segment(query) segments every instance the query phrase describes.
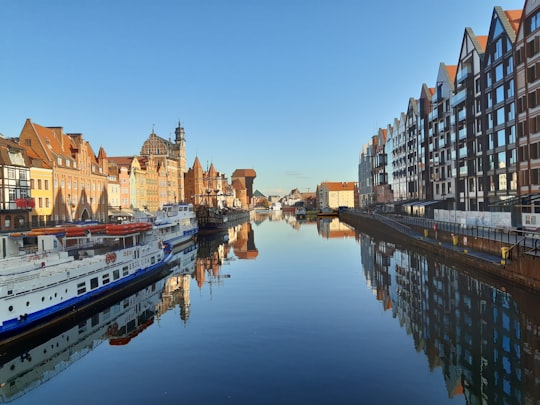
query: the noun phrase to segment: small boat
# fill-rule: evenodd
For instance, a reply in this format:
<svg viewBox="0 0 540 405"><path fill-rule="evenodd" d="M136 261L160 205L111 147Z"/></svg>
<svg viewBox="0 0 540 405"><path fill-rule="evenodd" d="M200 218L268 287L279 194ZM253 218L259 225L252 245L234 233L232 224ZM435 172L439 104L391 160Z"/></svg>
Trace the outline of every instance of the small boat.
<svg viewBox="0 0 540 405"><path fill-rule="evenodd" d="M297 206L296 208L295 206L295 215L297 219L305 219L306 217L306 211L305 207L301 206Z"/></svg>

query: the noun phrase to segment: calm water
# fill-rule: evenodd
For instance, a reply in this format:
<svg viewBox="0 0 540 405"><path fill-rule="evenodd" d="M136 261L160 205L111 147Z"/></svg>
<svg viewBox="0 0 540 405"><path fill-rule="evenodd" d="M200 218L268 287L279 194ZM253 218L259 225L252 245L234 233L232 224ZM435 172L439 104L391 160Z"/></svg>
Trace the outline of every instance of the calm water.
<svg viewBox="0 0 540 405"><path fill-rule="evenodd" d="M19 404L31 403L78 404L156 403L213 404L361 403L460 404L534 403L539 400L540 359L538 337L539 297L516 289L475 279L417 252L409 251L358 233L336 220L322 223L298 223L291 217L263 215L229 232L229 241L201 239L198 245L179 253L176 273L74 326L20 353L3 353L0 389L4 400Z"/></svg>

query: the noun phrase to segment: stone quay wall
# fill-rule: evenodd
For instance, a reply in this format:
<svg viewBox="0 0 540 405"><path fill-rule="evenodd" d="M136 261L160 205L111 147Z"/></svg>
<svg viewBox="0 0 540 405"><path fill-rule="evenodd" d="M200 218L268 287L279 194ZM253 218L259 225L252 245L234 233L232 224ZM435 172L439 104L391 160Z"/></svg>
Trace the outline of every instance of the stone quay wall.
<svg viewBox="0 0 540 405"><path fill-rule="evenodd" d="M479 271L490 277L494 277L502 281L509 281L530 289L540 292L540 256L527 253L531 251L531 247L526 245L524 238L516 238L518 243L511 241L494 240L474 235L457 235L447 231L419 226L411 226L402 224L398 221L381 215L368 214L354 211L343 211L339 216L342 221L354 227L357 231L365 233L380 239L404 245L410 245L458 264L469 272ZM506 251L507 257L503 257L503 247Z"/></svg>

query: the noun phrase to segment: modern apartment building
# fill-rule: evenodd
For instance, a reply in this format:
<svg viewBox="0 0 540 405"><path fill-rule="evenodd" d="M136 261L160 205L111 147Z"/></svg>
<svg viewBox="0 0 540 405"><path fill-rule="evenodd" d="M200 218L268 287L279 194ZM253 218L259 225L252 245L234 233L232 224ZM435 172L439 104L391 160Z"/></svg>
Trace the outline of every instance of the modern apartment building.
<svg viewBox="0 0 540 405"><path fill-rule="evenodd" d="M494 6L488 35L478 37L471 28L465 28L456 66L440 63L435 86L422 85L419 98L409 98L405 113L388 125L387 150L392 155L387 163L393 177L389 179L395 204L405 201L410 205L426 205L441 201L433 206L461 211L501 211L512 212L512 224L520 227L521 212L540 214L540 0L526 0L523 10L506 10ZM380 170L376 166L381 162L375 162L371 175L374 183ZM534 226L540 219L531 215L526 224ZM366 172L359 170L359 184L366 182ZM375 198L376 187L372 191Z"/></svg>
<svg viewBox="0 0 540 405"><path fill-rule="evenodd" d="M457 67L440 63L437 74L436 85L432 92L427 93L423 100L422 114L420 118L422 128L426 128L425 149L425 161L428 169L424 180L427 184L426 191L426 199L434 201L440 201L440 208L448 209L455 208L456 198L456 146L455 116L453 110L450 106L450 100L454 90L455 77ZM429 112L427 106L431 107ZM431 100L428 98L431 93Z"/></svg>
<svg viewBox="0 0 540 405"><path fill-rule="evenodd" d="M540 214L540 0L526 0L524 6L514 48L516 98L517 102L517 135L518 157L518 194L520 198L520 207L523 212ZM534 216L526 215L524 220L530 222L525 225L539 226Z"/></svg>
<svg viewBox="0 0 540 405"><path fill-rule="evenodd" d="M407 170L407 144L405 128L406 121L406 117L405 113L401 113L400 118L395 118L392 125L388 142L388 152L392 155L391 162L389 169L392 173L389 183L393 192L393 197L394 201L407 201L408 197Z"/></svg>
<svg viewBox="0 0 540 405"><path fill-rule="evenodd" d="M457 68L455 82L455 93L451 99L451 106L454 110L457 137L456 142L457 161L456 186L457 206L458 210L474 211L485 210L487 206L483 188L483 163L482 148L483 143L482 120L482 79L481 58L483 57L487 36L476 36L471 28L466 28L463 36Z"/></svg>
<svg viewBox="0 0 540 405"><path fill-rule="evenodd" d="M405 125L404 129L405 141L405 159L406 201L419 199L419 175L420 165L424 163L419 161L418 128L418 103L417 99L411 97L409 100L405 116Z"/></svg>
<svg viewBox="0 0 540 405"><path fill-rule="evenodd" d="M483 117L482 129L483 139L479 144L483 157L483 165L478 167L478 173L482 178L484 183L481 187L484 191L484 199L487 205L486 209L491 210L498 206L502 206L510 201L514 201L517 194L517 151L515 118L516 114L515 100L514 61L514 43L521 16L521 10L513 11L505 11L500 7L495 7L492 15L488 38L482 63L482 75L483 89L482 93Z"/></svg>

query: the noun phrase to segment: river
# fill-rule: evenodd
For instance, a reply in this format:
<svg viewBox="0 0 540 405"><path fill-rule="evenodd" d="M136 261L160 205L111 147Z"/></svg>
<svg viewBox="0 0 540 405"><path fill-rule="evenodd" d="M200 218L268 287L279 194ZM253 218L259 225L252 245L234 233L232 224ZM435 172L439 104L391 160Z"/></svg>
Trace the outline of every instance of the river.
<svg viewBox="0 0 540 405"><path fill-rule="evenodd" d="M484 280L471 269L460 269L438 261L427 253L414 251L360 234L336 218L304 222L280 212L258 215L251 221L212 238L199 238L198 243L179 253L174 273L53 336L45 336L20 350L1 353L0 384L1 400L18 404L52 403L57 404L154 404L363 404L478 404L531 404L540 401L539 310L540 298L536 294L493 281Z"/></svg>

